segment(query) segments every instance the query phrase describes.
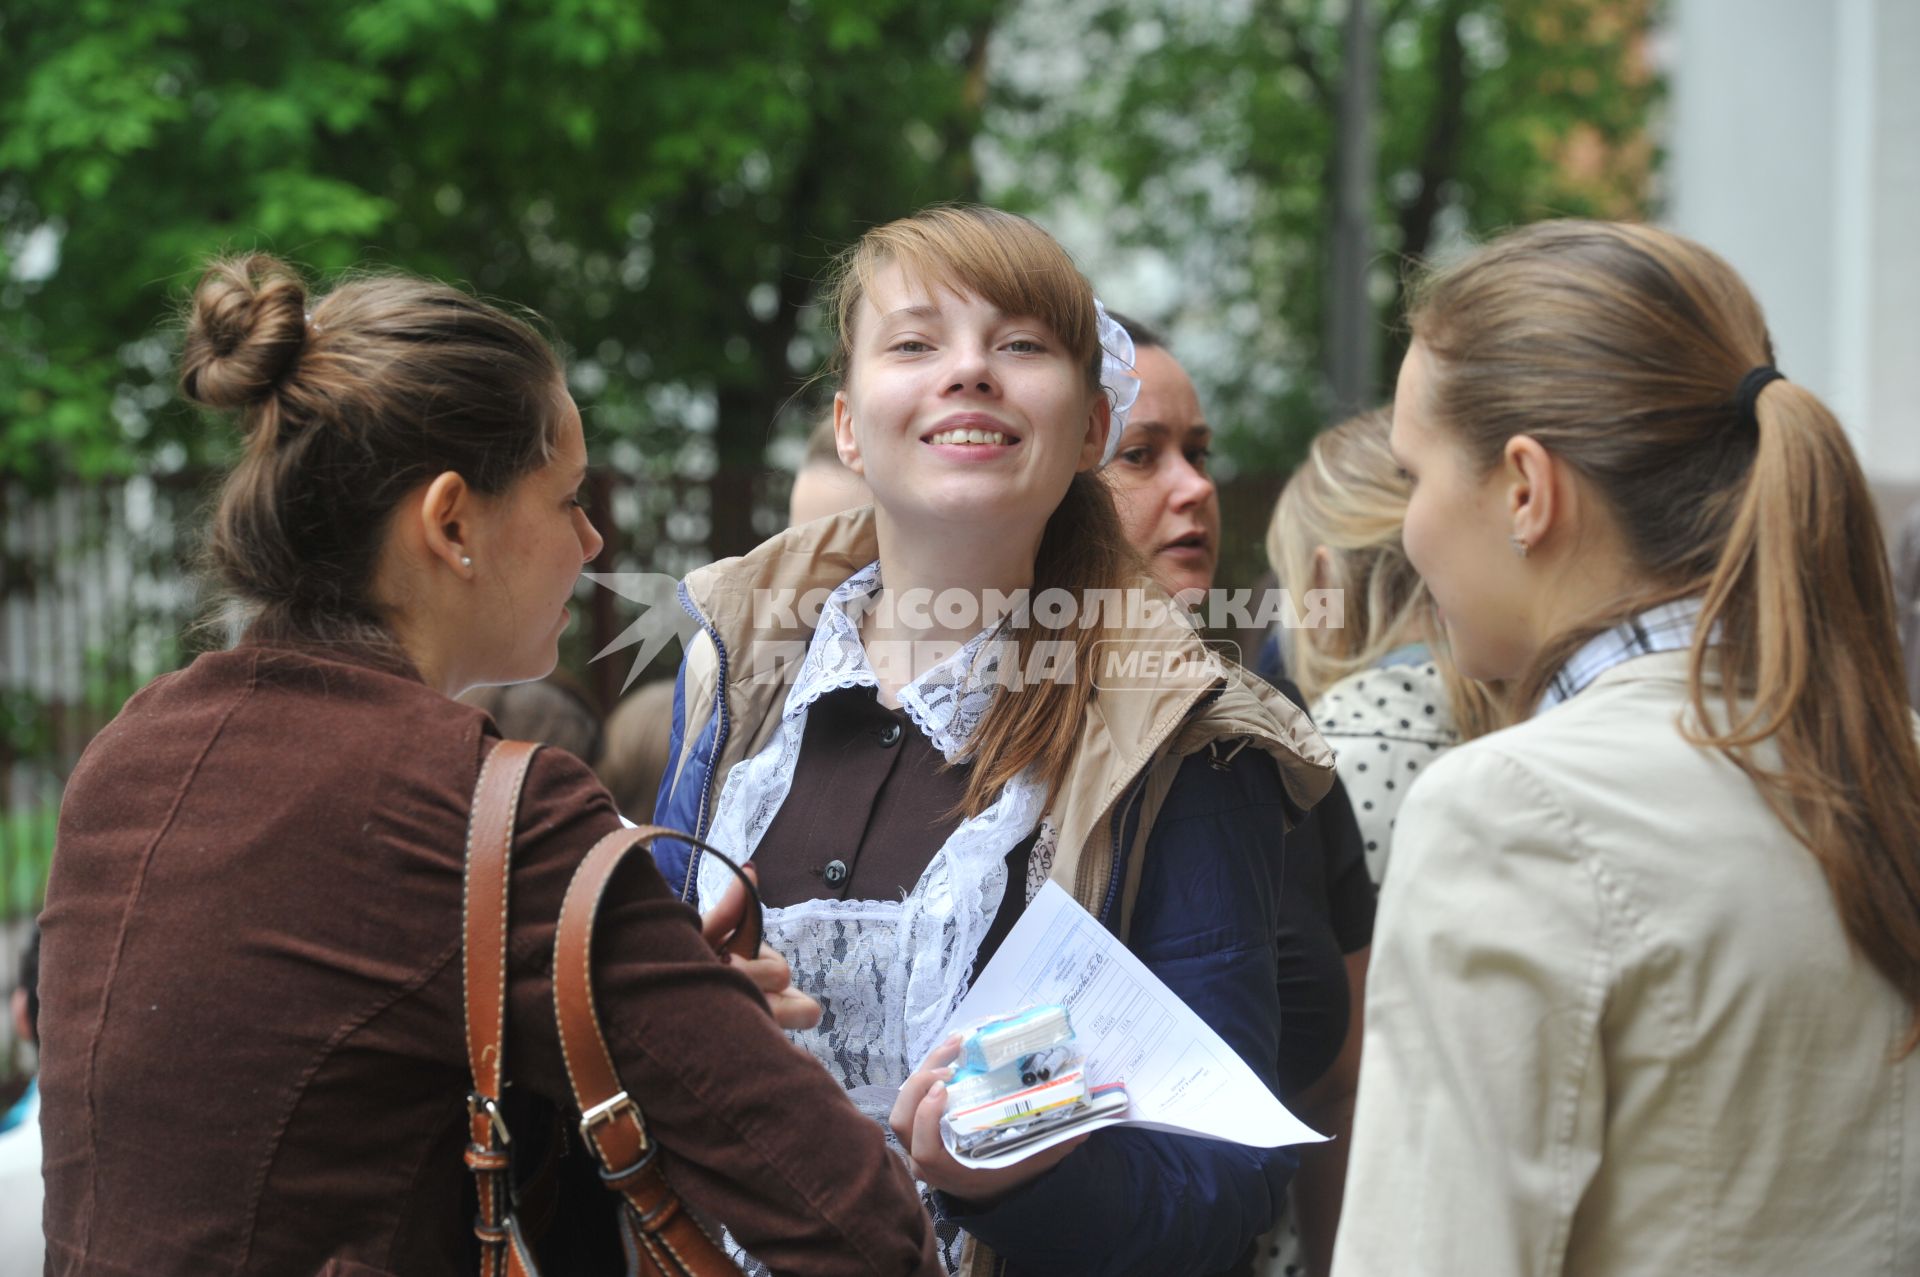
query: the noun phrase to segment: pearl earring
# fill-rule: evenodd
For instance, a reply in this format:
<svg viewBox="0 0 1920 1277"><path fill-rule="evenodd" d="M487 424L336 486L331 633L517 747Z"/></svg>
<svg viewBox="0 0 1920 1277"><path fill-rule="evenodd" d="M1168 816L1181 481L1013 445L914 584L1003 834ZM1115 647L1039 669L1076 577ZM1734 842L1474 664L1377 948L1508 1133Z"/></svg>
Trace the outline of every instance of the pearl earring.
<svg viewBox="0 0 1920 1277"><path fill-rule="evenodd" d="M460 561L463 568L471 568L473 564L471 557L466 555L462 555Z"/></svg>

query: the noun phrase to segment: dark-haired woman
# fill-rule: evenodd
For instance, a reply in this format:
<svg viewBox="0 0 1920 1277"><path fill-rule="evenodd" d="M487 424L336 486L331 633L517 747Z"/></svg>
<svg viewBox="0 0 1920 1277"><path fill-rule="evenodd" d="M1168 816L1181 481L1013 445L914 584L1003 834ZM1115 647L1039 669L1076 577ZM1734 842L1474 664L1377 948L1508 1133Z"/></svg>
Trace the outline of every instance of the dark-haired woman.
<svg viewBox="0 0 1920 1277"><path fill-rule="evenodd" d="M1199 661L1200 645L1141 572L1095 469L1114 438L1097 309L1090 287L1055 240L1027 220L982 208L940 208L870 231L843 261L834 294L840 344L835 419L840 455L872 488L874 508L808 524L687 579L682 594L703 628L682 666L673 752L658 812L758 866L771 939L826 1010L821 1026L797 1037L875 1117L888 1121L942 1214L1021 1273L1209 1273L1228 1268L1271 1221L1294 1163L1290 1152L1131 1129L1107 1130L995 1172L964 1168L947 1153L937 1133L953 1046L942 1042L958 1002L1036 890L1051 876L1118 934L1273 1087L1281 1019L1273 947L1282 830L1331 783L1331 759L1302 715L1261 683ZM1137 642L1194 659L1190 674L1158 681L1100 676L1100 653ZM703 901L722 888L712 861L680 857L667 874ZM1091 610L1131 590L1145 621ZM1032 615L997 618L993 601L1025 590Z"/></svg>
<svg viewBox="0 0 1920 1277"><path fill-rule="evenodd" d="M1920 1265L1920 755L1905 700L1883 547L1869 490L1837 421L1812 393L1779 375L1760 308L1727 263L1695 243L1649 227L1558 221L1509 234L1428 282L1417 300L1394 406L1390 446L1412 481L1403 544L1439 605L1462 673L1510 683L1531 718L1453 749L1422 773L1402 808L1369 981L1358 1122L1334 1270L1343 1277L1401 1274L1910 1274Z"/></svg>
<svg viewBox="0 0 1920 1277"><path fill-rule="evenodd" d="M475 776L498 733L487 716L452 697L473 686L537 678L552 670L574 580L601 542L577 500L587 461L579 418L552 350L524 323L453 289L403 277L360 280L315 297L280 263L258 256L215 265L196 292L181 375L189 399L241 412L246 451L223 487L209 542L212 567L251 618L244 641L148 686L92 744L68 784L44 917L41 1033L49 1274L450 1274L470 1270L471 1218L462 1208L468 1089L461 974L463 852ZM649 864L619 879L596 953L596 998L623 1083L640 1102L682 1197L764 1250L783 1273L920 1272L932 1264L931 1229L897 1163L831 1084L783 1039L758 982L791 1025L813 1019L770 960L724 965ZM506 1073L522 1089L565 1107L571 1096L557 1044L549 963L560 898L584 850L620 823L605 792L579 760L553 748L537 754L520 802L510 895Z"/></svg>

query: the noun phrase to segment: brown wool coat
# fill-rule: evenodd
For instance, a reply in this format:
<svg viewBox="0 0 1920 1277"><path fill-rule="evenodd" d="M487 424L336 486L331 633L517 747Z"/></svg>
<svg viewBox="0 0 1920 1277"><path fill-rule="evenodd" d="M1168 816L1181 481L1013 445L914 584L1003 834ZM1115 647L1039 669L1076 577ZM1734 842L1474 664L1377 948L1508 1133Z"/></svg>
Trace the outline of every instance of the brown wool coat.
<svg viewBox="0 0 1920 1277"><path fill-rule="evenodd" d="M459 963L463 849L471 787L495 727L483 714L353 653L249 646L208 656L141 692L91 746L67 788L45 914L41 1022L49 1274L451 1274L465 1269L464 1097L468 1089ZM718 962L645 855L615 882L595 946L597 1000L623 1080L644 1107L681 1194L784 1273L936 1273L930 1226L901 1167L827 1076L783 1038L747 979ZM606 792L571 754L541 750L525 788L512 876L507 1072L520 1088L563 1102L568 1092L554 1032L549 966L557 907L577 859L618 821Z"/></svg>

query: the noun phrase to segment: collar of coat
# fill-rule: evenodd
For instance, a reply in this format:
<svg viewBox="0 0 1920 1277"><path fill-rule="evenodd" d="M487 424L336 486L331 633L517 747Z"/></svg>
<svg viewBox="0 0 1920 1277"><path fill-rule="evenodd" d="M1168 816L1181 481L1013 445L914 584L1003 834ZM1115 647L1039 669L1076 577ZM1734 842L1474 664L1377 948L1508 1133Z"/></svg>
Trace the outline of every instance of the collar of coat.
<svg viewBox="0 0 1920 1277"><path fill-rule="evenodd" d="M1113 826L1121 801L1139 784L1143 805L1134 851L1140 851L1182 759L1207 749L1223 759L1244 746L1256 747L1273 757L1289 796L1302 810L1313 805L1333 784L1333 754L1305 714L1272 687L1230 662L1206 660L1203 646L1188 626L1169 614L1157 625L1108 631L1115 641L1144 643L1161 653L1179 654L1179 674L1107 681L1090 705L1067 776L1042 822L1053 831L1050 875L1098 917L1114 894L1117 842ZM814 603L879 556L875 520L871 506L789 529L746 554L693 571L684 582L685 596L728 655L724 695L731 727L708 783L716 786L732 767L761 747L778 721L792 674L781 665L801 659L812 634L805 597L815 591ZM1130 882L1120 887L1121 930L1133 906ZM1140 854L1127 854L1127 878L1137 883ZM1139 585L1164 602L1166 596L1144 578Z"/></svg>

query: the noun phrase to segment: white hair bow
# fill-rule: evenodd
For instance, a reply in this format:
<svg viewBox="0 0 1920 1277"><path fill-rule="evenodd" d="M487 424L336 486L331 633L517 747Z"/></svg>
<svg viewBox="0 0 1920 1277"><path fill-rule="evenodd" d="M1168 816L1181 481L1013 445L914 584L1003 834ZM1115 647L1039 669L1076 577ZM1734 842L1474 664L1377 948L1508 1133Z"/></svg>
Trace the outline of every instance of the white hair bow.
<svg viewBox="0 0 1920 1277"><path fill-rule="evenodd" d="M1103 304L1095 298L1097 334L1102 354L1100 381L1111 405L1111 420L1101 464L1106 464L1115 456L1128 416L1140 392L1141 383L1135 367L1136 350L1134 342L1124 327L1110 316Z"/></svg>

